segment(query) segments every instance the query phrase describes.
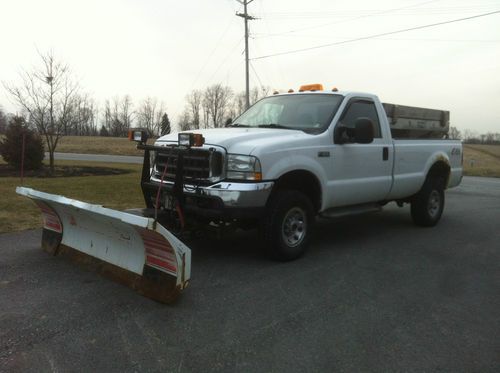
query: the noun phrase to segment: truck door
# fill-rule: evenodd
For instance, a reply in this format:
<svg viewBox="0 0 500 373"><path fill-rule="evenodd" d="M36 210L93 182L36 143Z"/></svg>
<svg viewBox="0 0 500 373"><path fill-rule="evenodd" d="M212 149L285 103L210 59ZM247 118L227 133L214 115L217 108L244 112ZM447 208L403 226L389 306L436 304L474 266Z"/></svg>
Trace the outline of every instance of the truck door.
<svg viewBox="0 0 500 373"><path fill-rule="evenodd" d="M334 141L332 137L331 167L329 171L329 207L334 207L380 201L388 195L392 184L393 150L392 142L388 134L383 135L381 128L380 117L373 99L367 98L351 98L345 107L336 126L343 126L354 129L356 120L360 118L370 118L374 125L374 141L369 144L361 144L351 141L341 144L333 144Z"/></svg>

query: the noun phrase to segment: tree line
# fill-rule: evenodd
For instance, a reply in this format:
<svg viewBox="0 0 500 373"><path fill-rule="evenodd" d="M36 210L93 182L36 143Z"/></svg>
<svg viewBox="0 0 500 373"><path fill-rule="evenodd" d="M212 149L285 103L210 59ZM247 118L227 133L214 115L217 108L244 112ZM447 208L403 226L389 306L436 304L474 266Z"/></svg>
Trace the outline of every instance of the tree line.
<svg viewBox="0 0 500 373"><path fill-rule="evenodd" d="M173 126L167 113L165 103L154 97L148 97L134 104L131 95L117 96L106 100L100 105L90 94L85 92L76 80L69 66L56 58L52 52L39 53L40 65L30 70L24 70L20 75L20 83L16 84L2 82L5 88L19 108L18 116L23 116L43 137L52 136L54 141L46 141L57 143L59 136L71 135L94 136L126 136L129 128L137 127L146 129L151 137L162 135L170 132ZM245 107L245 92L236 93L229 87L218 83L210 86L203 90L193 90L185 98L186 102L185 107L177 122L178 130L222 127L231 119L241 114ZM252 88L250 100L252 103L269 94L270 88L260 88ZM0 131L4 131L7 122L6 115L0 108Z"/></svg>
<svg viewBox="0 0 500 373"><path fill-rule="evenodd" d="M455 127L450 127L449 136L450 139L462 140L465 144L475 144L496 145L500 145L500 132L489 132L481 134L477 131L466 129L462 132Z"/></svg>
<svg viewBox="0 0 500 373"><path fill-rule="evenodd" d="M104 105L99 105L89 94L85 92L77 81L68 65L56 58L52 52L40 53L40 65L30 70L24 70L20 75L20 82L16 84L3 82L4 87L19 107L19 112L15 115L10 115L12 121L23 117L22 122L34 129L42 137L49 153L51 170L54 164L54 153L60 138L65 135L108 136L126 136L129 128L138 127L146 129L150 137L154 137L170 133L173 126L167 113L165 103L154 97L148 97L135 105L130 95L119 96L105 100ZM229 87L218 83L201 90L192 90L185 98L185 106L177 121L177 129L187 130L224 127L245 110L245 92L236 93ZM455 127L450 127L449 138L463 140L467 143L488 144L500 144L500 133L491 133L481 134L470 130L460 131ZM269 94L269 87L252 88L250 98L251 104ZM9 118L0 107L0 133L4 133L9 123Z"/></svg>
<svg viewBox="0 0 500 373"><path fill-rule="evenodd" d="M154 97L148 97L135 105L130 95L118 96L106 100L102 106L87 93L76 80L69 66L57 58L51 51L44 53L39 53L40 63L38 67L20 72L19 83L1 82L19 109L18 113L6 115L0 107L0 133L5 133L9 120L13 123L21 118L25 126L35 129L42 138L49 153L50 169L54 167L54 153L61 137L66 135L107 136L126 136L129 128L137 127L146 129L150 137L171 133L172 125L164 102ZM231 88L217 83L203 90L193 90L186 98L186 106L179 118L177 127L181 130L215 127L221 127L244 110L244 93L234 94ZM252 89L252 102L266 95L269 89L260 90Z"/></svg>
<svg viewBox="0 0 500 373"><path fill-rule="evenodd" d="M193 90L185 98L186 103L183 111L179 118L178 123L179 130L185 131L186 130L223 127L228 124L245 110L245 92L236 93L229 87L219 83L210 86L203 90ZM250 104L254 103L260 99L268 95L270 91L269 87L254 88L250 91Z"/></svg>

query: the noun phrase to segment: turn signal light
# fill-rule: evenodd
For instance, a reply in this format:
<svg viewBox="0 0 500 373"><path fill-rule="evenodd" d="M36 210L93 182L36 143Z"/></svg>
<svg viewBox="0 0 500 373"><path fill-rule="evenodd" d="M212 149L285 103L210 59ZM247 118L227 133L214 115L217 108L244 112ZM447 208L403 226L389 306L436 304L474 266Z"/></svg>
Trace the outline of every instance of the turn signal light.
<svg viewBox="0 0 500 373"><path fill-rule="evenodd" d="M202 134L193 134L193 146L198 147L200 147L204 145L205 141L205 139Z"/></svg>

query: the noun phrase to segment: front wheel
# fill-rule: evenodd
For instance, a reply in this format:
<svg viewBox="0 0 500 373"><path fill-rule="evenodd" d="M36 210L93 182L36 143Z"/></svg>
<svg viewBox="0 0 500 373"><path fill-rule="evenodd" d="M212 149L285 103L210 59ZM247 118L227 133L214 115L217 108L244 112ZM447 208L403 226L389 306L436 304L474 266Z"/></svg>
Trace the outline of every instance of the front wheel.
<svg viewBox="0 0 500 373"><path fill-rule="evenodd" d="M264 240L268 250L272 257L278 260L287 261L295 259L301 256L305 251L309 242L310 232L314 217L313 206L309 199L302 192L291 190L283 190L276 192L269 204L267 214L262 227Z"/></svg>
<svg viewBox="0 0 500 373"><path fill-rule="evenodd" d="M428 178L425 182L422 188L414 197L411 202L411 215L413 220L416 225L428 227L435 226L440 219L444 208L445 199L444 192L444 181L440 178Z"/></svg>

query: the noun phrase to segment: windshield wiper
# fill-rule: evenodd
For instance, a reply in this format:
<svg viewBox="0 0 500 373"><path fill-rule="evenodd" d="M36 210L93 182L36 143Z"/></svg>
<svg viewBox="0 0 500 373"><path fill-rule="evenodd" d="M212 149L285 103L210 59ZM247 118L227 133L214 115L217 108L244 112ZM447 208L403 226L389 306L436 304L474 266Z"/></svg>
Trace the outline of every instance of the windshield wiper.
<svg viewBox="0 0 500 373"><path fill-rule="evenodd" d="M236 123L232 123L227 126L232 127L249 127L249 125L242 124Z"/></svg>
<svg viewBox="0 0 500 373"><path fill-rule="evenodd" d="M273 128L288 129L292 129L292 128L278 124L272 123L268 124L262 124L257 126L260 128Z"/></svg>

